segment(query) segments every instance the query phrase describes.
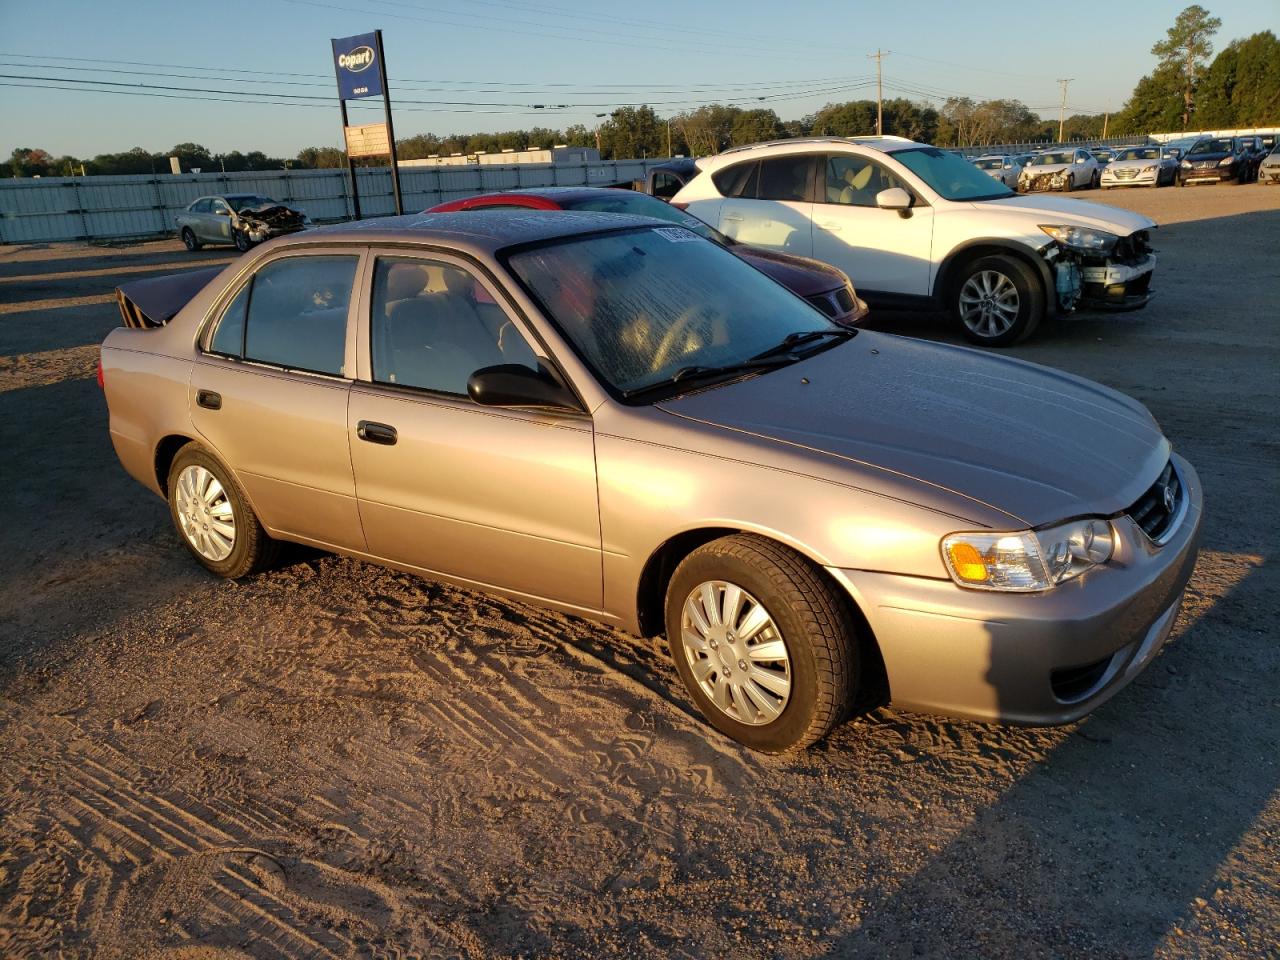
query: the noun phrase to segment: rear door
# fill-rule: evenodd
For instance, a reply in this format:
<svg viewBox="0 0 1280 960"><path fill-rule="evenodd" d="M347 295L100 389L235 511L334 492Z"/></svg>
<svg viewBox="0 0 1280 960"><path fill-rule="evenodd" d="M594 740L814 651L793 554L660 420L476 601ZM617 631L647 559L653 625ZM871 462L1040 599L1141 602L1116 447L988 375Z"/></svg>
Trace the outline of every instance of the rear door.
<svg viewBox="0 0 1280 960"><path fill-rule="evenodd" d="M934 211L908 185L880 163L860 154L833 154L825 157L814 217L814 257L846 271L859 292L878 292L917 296L929 294ZM908 216L876 206L876 196L883 190L898 186L917 198Z"/></svg>
<svg viewBox="0 0 1280 960"><path fill-rule="evenodd" d="M599 610L602 600L602 565L592 422L588 415L480 406L467 396L467 379L479 368L506 363L537 367L538 356L518 317L498 303L497 291L465 262L444 255L425 257L389 250L376 255L358 349L362 365L360 380L352 388L347 426L361 517L370 552L378 557L474 583L586 610Z"/></svg>
<svg viewBox="0 0 1280 960"><path fill-rule="evenodd" d="M276 533L330 547L363 551L365 543L357 509L346 422L355 334L350 322L354 285L362 263L362 252L321 251L278 256L261 265L225 304L203 340L190 380L190 408L195 429L238 476L263 524Z"/></svg>
<svg viewBox="0 0 1280 960"><path fill-rule="evenodd" d="M811 153L770 157L727 168L712 179L726 198L721 206L719 225L720 231L744 244L804 256L813 256L813 203L814 175L820 156Z"/></svg>

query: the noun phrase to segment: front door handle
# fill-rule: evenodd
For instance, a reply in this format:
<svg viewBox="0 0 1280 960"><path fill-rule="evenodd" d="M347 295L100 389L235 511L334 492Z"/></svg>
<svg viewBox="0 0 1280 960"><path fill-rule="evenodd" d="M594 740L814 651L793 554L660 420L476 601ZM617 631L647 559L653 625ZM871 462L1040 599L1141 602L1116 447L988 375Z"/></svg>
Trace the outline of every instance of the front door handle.
<svg viewBox="0 0 1280 960"><path fill-rule="evenodd" d="M727 222L742 222L744 218L739 215L725 214L722 219Z"/></svg>
<svg viewBox="0 0 1280 960"><path fill-rule="evenodd" d="M196 395L196 401L198 405L204 408L212 410L220 410L223 402L220 394L214 391L199 389Z"/></svg>
<svg viewBox="0 0 1280 960"><path fill-rule="evenodd" d="M364 441L384 445L396 445L398 437L396 429L389 425L362 420L357 423L357 437Z"/></svg>
<svg viewBox="0 0 1280 960"><path fill-rule="evenodd" d="M841 228L840 224L835 222L820 222L818 225L820 229L830 232L838 232Z"/></svg>

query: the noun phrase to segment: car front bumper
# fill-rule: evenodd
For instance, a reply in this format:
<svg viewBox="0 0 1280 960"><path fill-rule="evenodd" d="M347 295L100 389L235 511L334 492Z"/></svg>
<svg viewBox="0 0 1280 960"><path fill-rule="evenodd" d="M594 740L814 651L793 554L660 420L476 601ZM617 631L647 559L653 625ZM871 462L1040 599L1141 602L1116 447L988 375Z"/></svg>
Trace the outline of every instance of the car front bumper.
<svg viewBox="0 0 1280 960"><path fill-rule="evenodd" d="M1087 308L1122 311L1139 309L1147 304L1153 295L1150 286L1157 258L1154 254L1148 253L1140 261L1133 263L1108 262L1096 265L1086 264L1081 269L1081 290L1080 305Z"/></svg>
<svg viewBox="0 0 1280 960"><path fill-rule="evenodd" d="M1265 183L1280 183L1280 166L1274 165L1272 166L1263 166L1259 168L1259 181Z"/></svg>
<svg viewBox="0 0 1280 960"><path fill-rule="evenodd" d="M1129 177L1121 177L1104 169L1100 179L1100 186L1105 188L1131 186L1150 186L1157 183L1161 176L1159 171L1148 173L1141 172Z"/></svg>
<svg viewBox="0 0 1280 960"><path fill-rule="evenodd" d="M1076 721L1116 694L1150 664L1168 638L1196 560L1203 507L1201 482L1190 464L1175 455L1174 461L1186 490L1187 506L1178 526L1164 546L1155 546L1127 516L1116 517L1117 551L1104 567L1045 592L1022 594L968 590L947 581L833 568L830 572L855 598L878 642L887 675L891 704L902 709L974 719L1033 725L1051 725Z"/></svg>
<svg viewBox="0 0 1280 960"><path fill-rule="evenodd" d="M1229 167L1220 167L1200 168L1189 170L1180 168L1179 175L1179 181L1184 184L1203 183L1216 183L1238 179L1240 171L1239 165L1233 165Z"/></svg>
<svg viewBox="0 0 1280 960"><path fill-rule="evenodd" d="M1071 179L1071 173L1065 170L1051 173L1025 175L1019 178L1017 188L1023 192L1058 191L1065 189Z"/></svg>

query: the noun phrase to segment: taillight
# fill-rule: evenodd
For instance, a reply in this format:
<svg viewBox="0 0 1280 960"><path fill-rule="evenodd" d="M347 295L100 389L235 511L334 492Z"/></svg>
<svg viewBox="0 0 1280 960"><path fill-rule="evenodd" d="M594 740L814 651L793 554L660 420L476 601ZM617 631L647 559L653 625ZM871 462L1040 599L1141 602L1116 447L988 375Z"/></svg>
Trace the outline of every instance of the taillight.
<svg viewBox="0 0 1280 960"><path fill-rule="evenodd" d="M670 204L673 207L682 211L685 211L689 205L689 202L683 202L671 201Z"/></svg>
<svg viewBox="0 0 1280 960"><path fill-rule="evenodd" d="M98 386L102 389L105 389L105 385L104 372L101 358L100 357L97 363L96 377Z"/></svg>

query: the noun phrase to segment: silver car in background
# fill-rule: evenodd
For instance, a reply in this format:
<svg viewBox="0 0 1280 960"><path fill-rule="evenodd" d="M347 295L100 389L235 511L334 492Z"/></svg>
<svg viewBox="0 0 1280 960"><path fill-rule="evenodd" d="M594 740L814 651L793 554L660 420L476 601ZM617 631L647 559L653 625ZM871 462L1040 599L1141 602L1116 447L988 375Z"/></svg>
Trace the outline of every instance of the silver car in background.
<svg viewBox="0 0 1280 960"><path fill-rule="evenodd" d="M1100 178L1100 166L1089 150L1064 148L1044 151L1036 155L1020 174L1017 189L1021 192L1029 192L1050 190L1069 192L1076 189L1096 186Z"/></svg>
<svg viewBox="0 0 1280 960"><path fill-rule="evenodd" d="M1146 186L1154 188L1175 184L1179 165L1178 153L1174 150L1157 145L1122 147L1102 172L1099 183L1101 189L1128 186Z"/></svg>
<svg viewBox="0 0 1280 960"><path fill-rule="evenodd" d="M265 240L306 229L312 223L304 212L265 196L254 194L228 194L198 198L174 218L178 233L188 250L195 251L205 244L231 244L243 252Z"/></svg>
<svg viewBox="0 0 1280 960"><path fill-rule="evenodd" d="M993 154L980 157L973 161L976 166L981 169L994 179L1013 189L1017 188L1018 181L1024 166L1023 161L1019 157Z"/></svg>

